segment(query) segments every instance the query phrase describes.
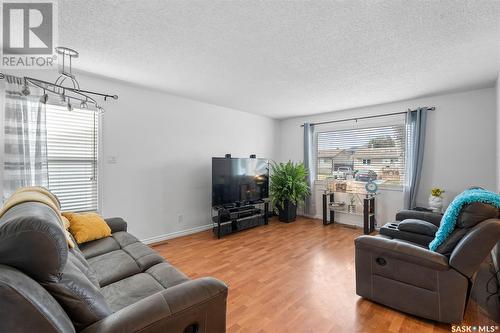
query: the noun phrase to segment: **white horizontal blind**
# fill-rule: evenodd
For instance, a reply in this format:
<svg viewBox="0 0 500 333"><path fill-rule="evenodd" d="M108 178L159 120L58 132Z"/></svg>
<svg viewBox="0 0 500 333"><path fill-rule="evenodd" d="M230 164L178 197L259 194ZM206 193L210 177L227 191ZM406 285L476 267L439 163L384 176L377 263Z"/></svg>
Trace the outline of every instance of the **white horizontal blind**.
<svg viewBox="0 0 500 333"><path fill-rule="evenodd" d="M75 109L71 111L57 106L47 105L46 113L49 187L51 191L59 197L62 211L98 211L98 181L97 177L98 155L98 115L93 111Z"/></svg>
<svg viewBox="0 0 500 333"><path fill-rule="evenodd" d="M345 129L317 133L316 152L317 179L321 180L332 177L339 179L353 178L359 181L373 180L379 184L394 185L398 186L404 184L405 163L406 129L405 123L401 121L391 125L382 125L374 127Z"/></svg>

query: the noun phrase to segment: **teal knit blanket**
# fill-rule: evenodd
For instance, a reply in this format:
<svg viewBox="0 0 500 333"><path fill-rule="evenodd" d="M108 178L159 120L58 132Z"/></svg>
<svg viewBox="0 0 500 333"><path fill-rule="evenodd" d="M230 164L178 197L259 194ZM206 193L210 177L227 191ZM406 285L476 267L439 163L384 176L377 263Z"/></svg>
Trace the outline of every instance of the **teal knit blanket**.
<svg viewBox="0 0 500 333"><path fill-rule="evenodd" d="M500 209L500 195L496 193L482 189L475 188L467 190L458 195L451 203L446 210L444 214L439 228L433 240L429 245L429 250L436 251L439 246L448 238L455 228L458 217L463 207L468 204L478 202L492 205Z"/></svg>

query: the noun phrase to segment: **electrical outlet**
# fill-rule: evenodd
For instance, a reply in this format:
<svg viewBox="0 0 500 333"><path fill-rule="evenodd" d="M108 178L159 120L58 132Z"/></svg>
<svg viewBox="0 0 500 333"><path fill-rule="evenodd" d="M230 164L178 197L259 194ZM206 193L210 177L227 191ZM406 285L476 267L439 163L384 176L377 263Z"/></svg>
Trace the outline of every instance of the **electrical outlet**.
<svg viewBox="0 0 500 333"><path fill-rule="evenodd" d="M179 223L183 223L184 216L182 215L184 214L178 213L177 216L177 222Z"/></svg>

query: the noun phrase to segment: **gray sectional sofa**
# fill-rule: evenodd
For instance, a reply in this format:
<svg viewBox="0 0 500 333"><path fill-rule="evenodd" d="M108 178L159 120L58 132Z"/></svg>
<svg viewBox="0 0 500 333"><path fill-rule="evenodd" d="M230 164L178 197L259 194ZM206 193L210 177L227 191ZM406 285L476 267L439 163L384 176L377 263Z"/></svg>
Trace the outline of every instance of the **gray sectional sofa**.
<svg viewBox="0 0 500 333"><path fill-rule="evenodd" d="M120 218L106 219L112 231L112 236L83 244L69 250L56 213L43 203L30 203L18 204L5 213L0 220L0 319L0 332L184 332L188 333L203 332L225 332L227 287L223 282L209 277L192 280L167 262L160 255L127 232L127 223Z"/></svg>

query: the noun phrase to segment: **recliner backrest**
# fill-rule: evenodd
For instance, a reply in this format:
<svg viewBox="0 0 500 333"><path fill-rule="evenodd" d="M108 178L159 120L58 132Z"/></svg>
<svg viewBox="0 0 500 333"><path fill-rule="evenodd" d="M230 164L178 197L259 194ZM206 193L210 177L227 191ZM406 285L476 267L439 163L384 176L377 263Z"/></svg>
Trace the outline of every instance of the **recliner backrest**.
<svg viewBox="0 0 500 333"><path fill-rule="evenodd" d="M458 243L473 227L482 222L491 218L497 218L499 213L497 208L488 204L477 202L468 204L463 207L457 219L455 229L437 249L436 252L440 253L449 257Z"/></svg>
<svg viewBox="0 0 500 333"><path fill-rule="evenodd" d="M112 313L101 292L97 280L92 278L92 273L84 257L79 255L77 249L69 250L66 237L60 225L58 214L51 208L45 204L34 202L27 202L11 207L0 219L0 264L11 266L26 274L41 285L56 299L72 321L75 328L79 330L106 317Z"/></svg>
<svg viewBox="0 0 500 333"><path fill-rule="evenodd" d="M453 250L451 254L449 262L450 266L471 279L478 269L480 265L500 239L500 219L494 218L481 222L470 228L466 234L461 239Z"/></svg>

